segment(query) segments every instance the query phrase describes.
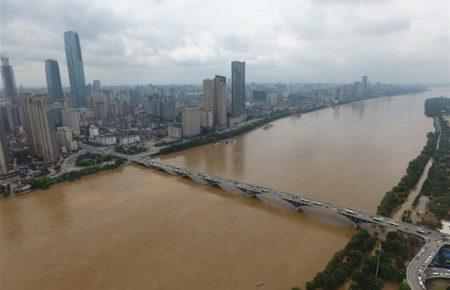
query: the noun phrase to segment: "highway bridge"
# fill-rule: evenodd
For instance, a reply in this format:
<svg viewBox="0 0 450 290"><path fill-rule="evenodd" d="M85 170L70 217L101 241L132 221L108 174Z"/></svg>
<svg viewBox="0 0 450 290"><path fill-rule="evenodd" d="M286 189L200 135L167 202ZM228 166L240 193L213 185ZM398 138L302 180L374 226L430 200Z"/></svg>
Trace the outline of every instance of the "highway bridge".
<svg viewBox="0 0 450 290"><path fill-rule="evenodd" d="M304 206L318 208L336 213L345 217L351 221L356 227L360 224L364 223L368 223L384 227L418 237L424 241L424 246L414 258L407 269L407 282L413 290L425 289L424 282L432 277L437 278L450 278L450 275L446 275L432 276L437 271L431 272L426 269L434 256L443 245L447 245L447 236L439 232L389 218L369 213L328 202L318 200L292 193L278 190L263 186L255 185L244 182L211 175L201 172L186 169L176 166L156 162L148 158L127 155L116 152L100 147L96 147L83 144L80 148L99 154L108 154L154 169L166 172L173 175L188 178L198 183L213 186L217 186L228 192L246 197L258 199L264 202L271 203L275 202L292 208L299 211Z"/></svg>

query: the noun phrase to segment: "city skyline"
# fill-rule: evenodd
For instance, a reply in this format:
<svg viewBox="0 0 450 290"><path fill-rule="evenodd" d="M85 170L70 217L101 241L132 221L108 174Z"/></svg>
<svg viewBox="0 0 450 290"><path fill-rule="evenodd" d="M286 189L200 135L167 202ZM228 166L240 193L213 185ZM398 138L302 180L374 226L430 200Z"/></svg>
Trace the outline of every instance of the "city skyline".
<svg viewBox="0 0 450 290"><path fill-rule="evenodd" d="M61 66L63 87L69 86L67 70L65 63L63 33L67 30L77 31L80 35L87 83L99 78L104 85L169 84L173 83L196 84L209 75L218 74L230 77L229 62L233 60L245 60L248 66L253 68L247 72L247 82L272 83L280 81L289 83L322 82L339 83L346 82L366 73L374 80L393 83L411 83L448 82L448 25L446 13L449 5L444 1L434 1L424 9L419 1L304 1L284 4L262 3L255 10L251 2L223 7L227 12L213 21L206 18L215 6L203 7L196 1L189 1L182 5L161 1L131 5L123 3L98 2L85 14L76 12L87 3L81 0L65 4L49 0L43 3L28 3L6 0L3 5L4 15L2 32L3 48L15 69L17 85L45 87L45 76L42 61L48 58L56 59ZM195 9L186 17L178 17L186 4ZM221 23L236 23L243 27L233 24L224 31ZM134 20L130 20L129 15L135 15ZM81 18L74 16L83 14ZM35 17L41 15L49 17Z"/></svg>

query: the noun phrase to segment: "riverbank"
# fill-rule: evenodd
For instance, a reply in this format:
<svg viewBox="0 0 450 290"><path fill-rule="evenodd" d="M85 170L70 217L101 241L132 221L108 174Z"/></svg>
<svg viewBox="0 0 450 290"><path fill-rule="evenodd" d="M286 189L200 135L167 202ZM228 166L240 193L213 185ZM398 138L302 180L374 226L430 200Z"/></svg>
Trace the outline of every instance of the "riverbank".
<svg viewBox="0 0 450 290"><path fill-rule="evenodd" d="M401 179L399 183L386 193L377 209L377 214L389 217L407 200L410 194L411 190L417 186L419 181L423 174L428 163L435 152L440 133L437 130L433 133L427 133L427 143L423 148L419 156L410 162L407 168L406 173Z"/></svg>
<svg viewBox="0 0 450 290"><path fill-rule="evenodd" d="M203 136L195 137L187 141L173 142L161 142L154 144L158 147L162 147L158 153L152 155L152 157L173 153L203 145L210 144L230 138L238 136L263 126L273 121L287 117L296 114L304 114L321 110L326 108L335 107L355 102L384 97L393 97L408 94L406 93L401 93L401 94L385 96L372 96L361 99L342 101L334 105L320 106L299 111L288 111L274 112L268 116L236 129L224 132L215 133ZM418 91L413 93L418 93L422 91Z"/></svg>
<svg viewBox="0 0 450 290"><path fill-rule="evenodd" d="M438 148L433 156L433 163L428 173L427 178L424 183L419 196L428 198L429 203L426 207L426 211L422 217L421 223L432 228L442 228L442 220L450 220L450 136L450 98L436 98L427 100L426 105L426 115L438 119L437 125L440 129L441 133Z"/></svg>
<svg viewBox="0 0 450 290"><path fill-rule="evenodd" d="M50 284L69 289L122 288L224 290L233 289L240 290L255 289L257 282L264 282L263 289L289 289L294 285L304 286L318 271L324 268L335 252L342 250L357 231L345 219L305 208L305 214L274 208L262 202L234 196L215 187L203 186L183 178L135 165L86 176L77 181L57 184L44 191L37 190L30 194L0 201L3 236L2 244L8 254L4 258L7 271L4 276L9 289L43 289ZM374 99L278 120L270 130L258 129L234 138L237 143L202 146L166 156L161 162L180 167L305 195L309 197L357 208L367 212L374 212L384 192L400 179L409 160L415 158L425 142L425 134L433 129L429 120L422 115L424 95ZM54 260L66 261L55 269ZM100 267L107 267L104 272L91 271ZM410 130L402 130L407 123ZM80 255L87 258L80 263Z"/></svg>
<svg viewBox="0 0 450 290"><path fill-rule="evenodd" d="M402 283L406 275L406 262L412 259L416 245L411 244L411 238L409 240L394 232L390 232L385 236L384 241L378 240L377 243L381 243L384 252L376 251L376 255L368 255L368 251L359 251L359 253L337 252L324 271L320 272L310 281L306 283L306 290L325 289L335 289L351 278L350 289L356 290L363 289L382 289L385 282L393 282L399 284L399 289L410 289L406 283ZM408 198L412 189L416 187L425 173L428 173L427 166L430 167L430 163L437 149L441 131L435 124L435 133L427 133L427 142L418 157L417 157L409 163L405 174L397 185L391 191L387 192L377 209L377 214L383 215L389 217L396 213ZM350 268L341 263L344 261L355 261ZM378 262L379 256L385 256L379 270ZM354 238L363 234L368 235L363 231L354 236ZM354 242L353 238L348 244L346 248ZM369 251L373 251L375 242ZM433 116L426 114L429 118ZM373 274L376 270L377 276ZM369 235L371 239L375 237ZM427 112L426 104L425 111Z"/></svg>
<svg viewBox="0 0 450 290"><path fill-rule="evenodd" d="M213 143L230 138L237 136L255 129L263 126L271 122L288 116L292 114L291 112L287 111L281 112L275 112L268 116L244 126L237 129L198 137L183 142L170 144L160 149L159 153L152 156L162 155L176 152L195 147L199 146Z"/></svg>
<svg viewBox="0 0 450 290"><path fill-rule="evenodd" d="M389 232L381 242L376 236L370 234L366 231L362 230L354 236L343 250L336 253L326 267L324 271L317 273L313 280L306 282L306 290L325 289L336 289L345 283L353 290L381 290L387 284L392 285L392 283L398 284L400 290L406 290L410 288L406 283L402 283L404 279L406 271L406 261L410 260L414 255L417 245L415 241L395 232Z"/></svg>
<svg viewBox="0 0 450 290"><path fill-rule="evenodd" d="M51 186L55 184L66 182L71 182L81 178L81 177L108 170L117 168L124 165L125 162L121 159L118 159L111 156L102 156L98 155L99 163L96 162L96 158L91 162L84 160L78 164L87 166L82 169L63 173L55 177L42 176L28 179L24 180L24 184L27 184L31 186L31 190L40 189L47 189ZM86 153L92 156L96 157L96 154Z"/></svg>

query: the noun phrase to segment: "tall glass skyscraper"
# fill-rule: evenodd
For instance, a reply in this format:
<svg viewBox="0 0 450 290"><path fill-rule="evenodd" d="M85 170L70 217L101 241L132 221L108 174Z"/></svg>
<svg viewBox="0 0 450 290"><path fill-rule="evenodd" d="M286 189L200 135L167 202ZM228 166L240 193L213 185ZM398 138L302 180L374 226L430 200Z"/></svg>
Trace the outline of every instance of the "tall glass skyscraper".
<svg viewBox="0 0 450 290"><path fill-rule="evenodd" d="M51 101L53 102L58 100L62 100L63 96L63 93L61 81L59 66L56 60L51 59L47 59L45 62L45 71L48 91L48 95Z"/></svg>
<svg viewBox="0 0 450 290"><path fill-rule="evenodd" d="M239 117L245 112L245 62L234 61L231 63L232 75L232 115L234 118Z"/></svg>
<svg viewBox="0 0 450 290"><path fill-rule="evenodd" d="M80 43L78 33L71 31L67 31L64 35L66 56L71 90L71 102L73 107L86 107L86 88L84 70L81 51Z"/></svg>
<svg viewBox="0 0 450 290"><path fill-rule="evenodd" d="M1 68L1 72L3 83L5 94L8 100L13 104L17 104L18 100L18 95L16 87L14 74L12 66L9 63L9 58L4 56L1 56L1 61L2 63Z"/></svg>

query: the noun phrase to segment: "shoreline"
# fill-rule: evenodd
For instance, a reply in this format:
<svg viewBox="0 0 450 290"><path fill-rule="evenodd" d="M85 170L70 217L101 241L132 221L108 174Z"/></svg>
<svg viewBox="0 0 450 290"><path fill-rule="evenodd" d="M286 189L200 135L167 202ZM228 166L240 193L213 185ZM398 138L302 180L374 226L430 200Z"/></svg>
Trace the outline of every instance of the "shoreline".
<svg viewBox="0 0 450 290"><path fill-rule="evenodd" d="M425 92L432 89L427 88L421 91L411 93L404 93L396 95L387 95L373 96L361 99L345 101L335 105L324 105L300 111L292 112L288 110L272 113L269 115L260 119L255 120L254 122L234 130L195 137L185 141L170 143L165 146L157 153L150 155L152 157L159 157L204 145L210 144L231 138L244 134L259 128L271 122L298 114L305 114L318 111L329 108L337 108L344 105L375 99L390 97L398 97L412 94Z"/></svg>
<svg viewBox="0 0 450 290"><path fill-rule="evenodd" d="M429 132L427 135L427 142L417 157L409 162L405 175L401 179L398 185L393 187L392 191L387 192L378 205L377 214L380 214L380 207L386 199L391 193L395 193L396 189L398 189L403 180L407 177L410 179L412 174L410 170L411 163L418 160L421 156L426 156L426 161L420 169L420 176L417 181L413 181L414 185L413 186L409 185L407 189L407 195L401 203L397 205L385 216L389 218L392 218L401 212L403 213L409 210L402 207L410 202L412 191L417 191L417 196L420 196L423 184L427 178L428 173L432 163L433 163L433 157L439 147L439 142L441 135L441 131L436 124L436 118L433 117L433 125L435 129L434 132ZM318 273L313 279L307 282L306 289L316 289L315 285L320 281L319 277L325 273L333 263L333 259L336 259L336 256L343 250L339 250L330 261L326 268ZM348 284L353 281L353 275L359 271L357 270L342 281L337 287L341 287L347 283ZM387 283L392 283L400 285L403 283L389 280L383 281L386 283L380 286L382 290ZM358 236L358 235L365 230L360 229L354 237ZM384 243L381 239L377 237L377 243ZM408 257L407 262L410 262L413 257ZM433 148L428 152L430 144ZM353 240L350 240L347 246L351 244ZM371 255L364 256L368 259ZM423 154L426 150L428 154ZM387 239L387 235L383 238ZM428 117L426 113L423 113Z"/></svg>
<svg viewBox="0 0 450 290"><path fill-rule="evenodd" d="M206 135L191 139L184 142L178 142L167 146L182 146L182 148L178 148L174 151L168 152L160 152L150 155L151 158L156 157L161 157L169 154L183 151L188 149L210 144L245 134L261 127L271 122L285 118L298 114L305 114L315 112L329 108L330 109L353 103L375 99L389 97L396 97L425 92L432 89L427 88L421 91L405 93L389 96L385 95L381 96L374 96L362 99L345 101L335 105L321 106L300 111L291 112L287 111L276 112L263 118L259 119L252 123L237 129L216 134ZM128 165L128 163L125 163L113 168L106 168L88 173L74 179L70 179L54 183L56 184L64 182L71 182L83 177L107 170ZM29 194L38 189L44 190L49 188L54 184L49 184L49 186L45 188L33 188L29 191L21 194L11 193L8 195L4 195L4 198ZM205 138L207 141L197 143L198 138ZM73 173L81 171L89 167L87 167L77 171L70 171ZM211 137L215 139L207 139ZM194 145L190 142L196 143Z"/></svg>

